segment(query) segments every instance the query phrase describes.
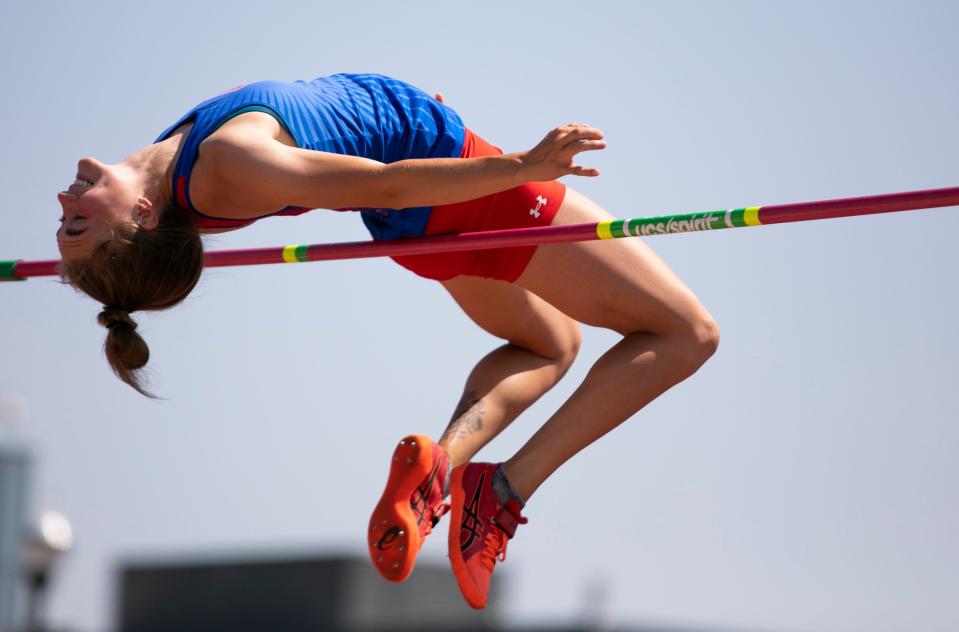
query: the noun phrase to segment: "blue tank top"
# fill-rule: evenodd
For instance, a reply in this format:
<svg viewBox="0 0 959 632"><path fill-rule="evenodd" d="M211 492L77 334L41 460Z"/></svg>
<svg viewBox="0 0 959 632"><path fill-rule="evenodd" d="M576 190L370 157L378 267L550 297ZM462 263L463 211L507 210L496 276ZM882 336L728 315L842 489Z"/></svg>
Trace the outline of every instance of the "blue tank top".
<svg viewBox="0 0 959 632"><path fill-rule="evenodd" d="M291 82L264 81L243 86L205 101L192 109L158 137L157 142L164 140L178 127L192 120L193 124L174 169L174 193L179 205L196 213L204 226L236 227L246 225L256 220L232 220L203 215L193 207L189 194L190 175L198 154L200 143L226 121L242 112L263 111L275 117L301 148L363 157L386 163L412 158L459 157L465 134L464 124L456 112L413 86L385 76L370 74L339 74L312 80ZM429 218L431 206L397 210L391 209L359 209L370 232L379 240L423 235ZM298 214L310 209L289 207L266 216Z"/></svg>

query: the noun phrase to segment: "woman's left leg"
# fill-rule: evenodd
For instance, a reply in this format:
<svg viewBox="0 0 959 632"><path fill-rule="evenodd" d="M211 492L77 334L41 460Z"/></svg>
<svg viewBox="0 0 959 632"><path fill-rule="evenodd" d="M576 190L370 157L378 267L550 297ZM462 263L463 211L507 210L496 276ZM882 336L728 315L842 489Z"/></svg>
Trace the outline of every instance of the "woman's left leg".
<svg viewBox="0 0 959 632"><path fill-rule="evenodd" d="M442 437L437 443L422 435L409 435L399 442L393 454L387 485L371 516L367 535L371 560L380 573L390 581L403 581L412 570L420 546L445 511L444 499L448 468L466 463L487 443L560 379L572 363L579 346L579 330L576 322L525 288L500 281L461 276L443 284L464 311L477 325L505 342L482 358L467 378L460 404Z"/></svg>

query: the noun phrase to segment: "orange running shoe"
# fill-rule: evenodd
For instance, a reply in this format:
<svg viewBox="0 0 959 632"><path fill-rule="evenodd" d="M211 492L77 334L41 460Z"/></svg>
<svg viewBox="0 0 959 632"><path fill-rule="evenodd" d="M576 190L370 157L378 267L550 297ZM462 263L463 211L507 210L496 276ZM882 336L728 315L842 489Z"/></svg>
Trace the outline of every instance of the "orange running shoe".
<svg viewBox="0 0 959 632"><path fill-rule="evenodd" d="M508 538L512 538L518 525L527 523L527 519L520 515L520 503L513 499L504 505L500 502L492 486L492 479L499 465L486 463L469 463L453 469L451 485L451 520L449 534L449 554L454 574L462 594L471 607L479 609L487 605L490 581L496 561L505 561Z"/></svg>
<svg viewBox="0 0 959 632"><path fill-rule="evenodd" d="M443 502L448 465L447 452L426 436L410 435L401 440L394 451L389 476L385 489L370 518L368 537L369 550L372 562L382 576L390 581L403 582L412 571L417 554L434 526L449 509L449 505Z"/></svg>

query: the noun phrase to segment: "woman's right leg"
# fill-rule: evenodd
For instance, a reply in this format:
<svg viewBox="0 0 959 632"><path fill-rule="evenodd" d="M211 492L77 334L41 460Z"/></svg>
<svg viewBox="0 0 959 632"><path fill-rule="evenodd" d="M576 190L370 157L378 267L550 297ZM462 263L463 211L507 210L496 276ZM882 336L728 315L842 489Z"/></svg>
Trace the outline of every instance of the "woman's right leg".
<svg viewBox="0 0 959 632"><path fill-rule="evenodd" d="M693 374L715 351L719 337L717 325L695 296L653 251L639 239L621 239L605 242L598 241L540 246L518 283L580 322L619 332L624 337L595 363L580 386L560 408L504 466L516 492L526 500L553 471L587 445L612 430L666 390ZM569 189L554 223L576 223L612 220L612 216L587 198Z"/></svg>
<svg viewBox="0 0 959 632"><path fill-rule="evenodd" d="M605 243L591 242L539 246L517 283L578 322L614 330L624 337L595 363L579 387L514 456L501 466L489 463L470 463L452 471L449 552L454 574L467 603L478 609L486 606L491 576L497 560L505 559L506 543L525 520L521 515L522 506L549 475L579 451L620 424L666 390L690 375L713 353L718 343L718 327L693 294L645 244L638 240L621 239ZM612 218L604 209L569 189L554 221L554 225L604 221Z"/></svg>

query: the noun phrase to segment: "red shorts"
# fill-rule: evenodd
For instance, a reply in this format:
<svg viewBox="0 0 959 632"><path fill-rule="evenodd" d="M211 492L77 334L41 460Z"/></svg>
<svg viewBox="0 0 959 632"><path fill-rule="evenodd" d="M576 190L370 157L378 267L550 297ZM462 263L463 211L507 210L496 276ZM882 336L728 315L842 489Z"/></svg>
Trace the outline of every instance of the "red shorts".
<svg viewBox="0 0 959 632"><path fill-rule="evenodd" d="M550 225L564 198L566 186L556 181L531 183L470 201L433 207L424 235L433 235ZM417 274L426 278L442 281L463 275L496 279L513 282L521 275L535 252L536 245L485 250L395 257L394 261ZM460 158L502 155L501 151L467 129Z"/></svg>

